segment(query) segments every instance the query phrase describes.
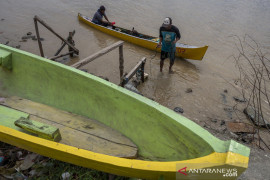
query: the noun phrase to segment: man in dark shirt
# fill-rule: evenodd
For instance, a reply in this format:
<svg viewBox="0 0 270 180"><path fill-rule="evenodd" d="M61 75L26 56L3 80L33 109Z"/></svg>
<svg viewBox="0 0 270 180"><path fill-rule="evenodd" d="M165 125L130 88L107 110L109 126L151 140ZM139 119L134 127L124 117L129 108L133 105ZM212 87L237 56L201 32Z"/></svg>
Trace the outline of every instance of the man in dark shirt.
<svg viewBox="0 0 270 180"><path fill-rule="evenodd" d="M176 47L176 43L181 37L179 30L176 26L172 25L172 20L170 17L166 17L159 31L159 43L157 47L161 47L160 73L162 71L164 63L164 60L169 57L170 58L170 62L169 71L170 73L174 72L172 70L173 63L174 65Z"/></svg>
<svg viewBox="0 0 270 180"><path fill-rule="evenodd" d="M100 7L94 15L94 16L92 20L92 22L96 23L97 24L105 26L112 25L110 21L108 19L105 13L105 8L104 6L100 6ZM102 20L103 16L104 16L107 21L107 22Z"/></svg>

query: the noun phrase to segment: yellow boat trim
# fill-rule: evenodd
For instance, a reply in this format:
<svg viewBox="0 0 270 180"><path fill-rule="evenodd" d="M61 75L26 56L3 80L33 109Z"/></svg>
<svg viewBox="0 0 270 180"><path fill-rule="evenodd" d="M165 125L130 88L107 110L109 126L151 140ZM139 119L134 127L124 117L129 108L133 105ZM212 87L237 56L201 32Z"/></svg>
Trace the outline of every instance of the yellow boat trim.
<svg viewBox="0 0 270 180"><path fill-rule="evenodd" d="M223 166L235 168L240 172L243 172L248 166L249 158L232 152L220 153L215 152L207 156L189 160L181 161L162 162L152 161L136 160L120 158L101 154L74 147L43 139L29 135L7 127L0 125L0 140L9 144L15 145L21 148L46 156L59 160L78 165L85 167L123 176L151 179L157 179L161 177L165 179L176 179L177 167L181 164L188 164L193 163L199 165L196 167L206 168L206 165L209 164L208 168L211 167L218 167Z"/></svg>

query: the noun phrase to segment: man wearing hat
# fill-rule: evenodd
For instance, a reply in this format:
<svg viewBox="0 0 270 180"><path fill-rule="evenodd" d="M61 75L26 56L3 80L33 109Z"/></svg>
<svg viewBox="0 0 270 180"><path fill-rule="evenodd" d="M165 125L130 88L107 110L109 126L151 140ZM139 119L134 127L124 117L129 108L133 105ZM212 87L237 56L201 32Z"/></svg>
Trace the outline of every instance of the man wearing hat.
<svg viewBox="0 0 270 180"><path fill-rule="evenodd" d="M101 25L106 26L111 25L111 23L108 19L105 13L105 8L104 6L100 6L100 7L94 15L94 16L92 20L92 22L95 22L93 23ZM107 21L107 22L102 20L103 16L104 16Z"/></svg>
<svg viewBox="0 0 270 180"><path fill-rule="evenodd" d="M161 27L160 28L159 43L157 47L161 47L160 67L160 71L161 73L163 68L164 62L164 60L169 57L170 59L170 61L169 72L172 73L172 67L174 63L176 47L176 43L181 37L179 30L176 26L172 25L172 20L170 17L166 17Z"/></svg>

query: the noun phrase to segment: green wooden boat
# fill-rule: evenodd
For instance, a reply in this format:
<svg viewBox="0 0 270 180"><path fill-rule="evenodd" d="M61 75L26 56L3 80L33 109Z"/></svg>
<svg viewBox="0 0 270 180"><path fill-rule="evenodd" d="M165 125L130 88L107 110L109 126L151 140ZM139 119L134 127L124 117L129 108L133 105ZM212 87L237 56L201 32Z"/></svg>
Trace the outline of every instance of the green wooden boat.
<svg viewBox="0 0 270 180"><path fill-rule="evenodd" d="M221 141L192 121L153 101L95 76L68 66L13 48L0 44L0 141L4 142L56 159L81 166L123 176L151 179L165 179L186 178L192 177L196 179L205 178L209 175L216 178L224 177L235 178L241 174L248 166L250 149L232 140L226 141ZM221 169L233 169L236 174L212 173L194 173L191 169ZM27 131L32 127L23 126L25 121L36 126L31 132ZM49 130L43 132L44 128Z"/></svg>

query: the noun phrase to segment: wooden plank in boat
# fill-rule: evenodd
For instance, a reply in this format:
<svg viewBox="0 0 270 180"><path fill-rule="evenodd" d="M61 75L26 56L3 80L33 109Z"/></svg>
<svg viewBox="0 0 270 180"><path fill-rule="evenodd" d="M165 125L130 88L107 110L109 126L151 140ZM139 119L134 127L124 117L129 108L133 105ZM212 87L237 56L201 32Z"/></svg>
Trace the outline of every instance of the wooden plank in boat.
<svg viewBox="0 0 270 180"><path fill-rule="evenodd" d="M30 114L29 119L53 126L59 128L62 138L61 143L88 150L95 152L119 157L132 158L136 158L138 149L136 145L130 140L126 137L117 131L95 120L89 118L74 114L64 111L42 104L38 103L28 100L17 97L9 97L0 103L5 106Z"/></svg>

